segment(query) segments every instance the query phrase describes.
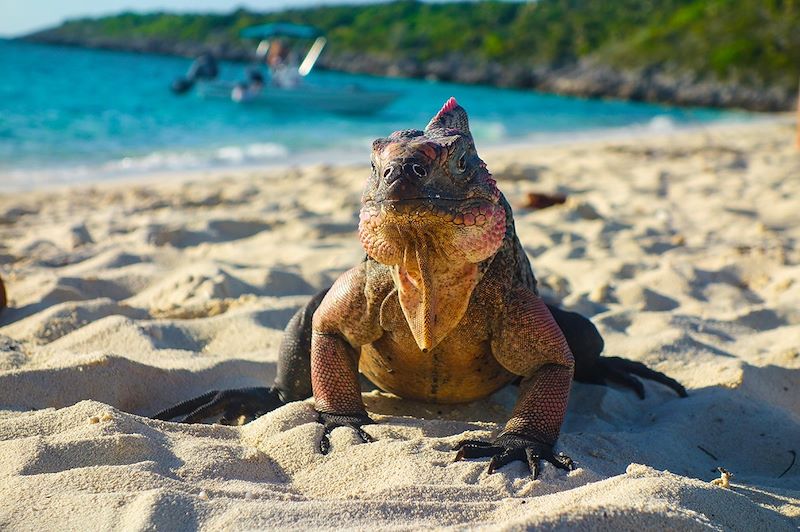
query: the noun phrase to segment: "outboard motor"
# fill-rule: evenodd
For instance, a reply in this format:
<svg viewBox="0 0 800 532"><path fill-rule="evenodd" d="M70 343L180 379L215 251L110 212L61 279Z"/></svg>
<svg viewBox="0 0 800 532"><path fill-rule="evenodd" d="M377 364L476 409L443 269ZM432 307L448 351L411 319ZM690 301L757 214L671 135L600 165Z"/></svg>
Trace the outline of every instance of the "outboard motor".
<svg viewBox="0 0 800 532"><path fill-rule="evenodd" d="M217 63L213 55L209 53L204 53L194 60L184 77L177 78L171 85L171 90L176 94L183 94L189 91L198 79L214 80L218 74L218 68Z"/></svg>
<svg viewBox="0 0 800 532"><path fill-rule="evenodd" d="M189 91L193 87L194 83L185 77L175 78L170 87L173 93L180 95L185 93Z"/></svg>

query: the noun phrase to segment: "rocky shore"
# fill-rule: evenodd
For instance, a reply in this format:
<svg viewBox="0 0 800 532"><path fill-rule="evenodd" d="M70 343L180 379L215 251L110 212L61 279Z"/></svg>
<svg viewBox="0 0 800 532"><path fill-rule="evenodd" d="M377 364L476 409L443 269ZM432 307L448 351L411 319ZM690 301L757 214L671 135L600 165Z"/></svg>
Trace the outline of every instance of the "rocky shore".
<svg viewBox="0 0 800 532"><path fill-rule="evenodd" d="M418 78L534 90L565 95L600 98L613 98L688 106L721 107L767 112L792 110L797 105L797 92L783 87L735 84L699 78L689 74L671 72L667 69L622 70L608 66L595 58L564 66L537 66L481 61L458 55L453 55L430 61L423 61L410 57L399 59L372 54L344 53L327 50L320 59L319 67L338 71L395 77ZM81 37L65 36L53 30L47 30L22 38L27 42L194 57L209 50L218 58L236 61L252 60L252 50L241 43L207 43L166 41L161 39L145 38L124 41L92 36Z"/></svg>

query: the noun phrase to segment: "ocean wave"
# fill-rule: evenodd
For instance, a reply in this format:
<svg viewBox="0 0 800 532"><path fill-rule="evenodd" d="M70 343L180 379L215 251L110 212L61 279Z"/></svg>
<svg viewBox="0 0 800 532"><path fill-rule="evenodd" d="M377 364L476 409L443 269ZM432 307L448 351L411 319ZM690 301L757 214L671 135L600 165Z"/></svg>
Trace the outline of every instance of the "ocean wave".
<svg viewBox="0 0 800 532"><path fill-rule="evenodd" d="M54 162L46 163L41 166L4 169L0 167L0 190L7 189L11 190L32 188L44 184L71 183L85 181L99 181L138 174L243 166L259 164L284 163L291 155L289 148L277 143L251 143L243 145L231 145L208 149L182 150L161 150L135 156L128 156L108 161L70 165L60 164L56 167Z"/></svg>
<svg viewBox="0 0 800 532"><path fill-rule="evenodd" d="M671 117L667 115L656 115L650 119L646 126L648 130L660 132L667 132L676 130L678 126L675 120Z"/></svg>
<svg viewBox="0 0 800 532"><path fill-rule="evenodd" d="M101 168L102 170L119 171L146 171L195 169L209 166L216 167L221 166L265 162L284 159L289 156L290 151L286 146L275 143L254 143L241 146L231 145L208 150L176 151L165 150L152 152L143 156L133 157L127 157L106 163Z"/></svg>
<svg viewBox="0 0 800 532"><path fill-rule="evenodd" d="M473 120L471 126L473 137L488 142L498 142L507 138L509 134L506 125L499 121Z"/></svg>

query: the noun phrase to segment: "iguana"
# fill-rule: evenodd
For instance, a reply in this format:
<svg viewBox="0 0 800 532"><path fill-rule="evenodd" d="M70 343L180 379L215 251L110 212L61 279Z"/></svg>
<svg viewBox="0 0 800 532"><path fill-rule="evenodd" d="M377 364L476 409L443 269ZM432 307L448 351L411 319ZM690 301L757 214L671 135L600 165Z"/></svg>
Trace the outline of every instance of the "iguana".
<svg viewBox="0 0 800 532"><path fill-rule="evenodd" d="M539 295L533 271L515 231L511 208L477 153L464 109L451 97L423 130L402 130L373 142L371 171L362 196L359 236L367 257L340 277L331 288L313 297L290 321L281 345L275 386L211 392L158 413L156 419L196 422L223 414L223 421L243 416L250 420L287 402L314 397L319 422L325 426L318 450L328 453L330 432L338 426L353 428L364 443L374 441L362 427L373 422L362 404L359 372L381 389L405 398L438 403L461 403L483 398L514 381L519 383L519 399L502 432L491 442L468 440L458 445L456 459L490 456L489 473L514 460L523 460L536 478L541 459L567 470L574 467L571 458L553 451L564 418L572 380L601 384L607 380L633 388L641 398L645 390L635 375L661 382L685 397L686 391L678 382L641 364L616 357L599 357L605 344L595 327L586 317L546 304Z"/></svg>

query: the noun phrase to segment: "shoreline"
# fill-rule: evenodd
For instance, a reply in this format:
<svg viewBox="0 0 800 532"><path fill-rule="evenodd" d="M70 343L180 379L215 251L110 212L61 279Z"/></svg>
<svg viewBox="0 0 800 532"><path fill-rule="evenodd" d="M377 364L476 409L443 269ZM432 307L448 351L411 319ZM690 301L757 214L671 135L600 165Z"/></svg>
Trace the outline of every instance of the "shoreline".
<svg viewBox="0 0 800 532"><path fill-rule="evenodd" d="M210 164L200 167L167 169L107 170L101 166L87 171L86 176L73 181L69 176L54 182L41 181L32 185L0 183L0 196L37 190L67 189L74 187L90 187L108 184L132 184L173 180L181 181L221 174L236 176L265 172L272 174L314 166L349 167L367 165L363 162L368 158L369 146L365 146L362 154L353 152L344 154L330 150L291 154L288 161L273 160L214 165ZM670 121L664 127L652 124L541 133L478 145L479 152L488 154L525 149L537 149L545 147L565 147L575 143L590 145L598 143L617 141L623 142L644 137L656 140L683 132L691 134L701 131L742 127L747 128L764 124L794 122L792 113L748 114L741 117L686 124L676 124ZM52 173L52 169L36 169L32 170L13 170L5 175L0 171L0 178L27 182Z"/></svg>

